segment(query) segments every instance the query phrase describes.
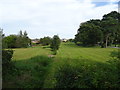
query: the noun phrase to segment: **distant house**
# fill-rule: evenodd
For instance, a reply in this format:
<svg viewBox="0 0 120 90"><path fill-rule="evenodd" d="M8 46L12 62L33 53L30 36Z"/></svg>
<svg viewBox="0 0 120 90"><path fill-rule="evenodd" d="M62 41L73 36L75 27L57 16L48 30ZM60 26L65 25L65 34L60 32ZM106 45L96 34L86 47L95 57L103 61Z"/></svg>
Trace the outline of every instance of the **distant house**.
<svg viewBox="0 0 120 90"><path fill-rule="evenodd" d="M30 41L34 44L39 44L40 42L40 40L38 39L33 39Z"/></svg>
<svg viewBox="0 0 120 90"><path fill-rule="evenodd" d="M60 40L63 42L67 42L69 40L65 39Z"/></svg>

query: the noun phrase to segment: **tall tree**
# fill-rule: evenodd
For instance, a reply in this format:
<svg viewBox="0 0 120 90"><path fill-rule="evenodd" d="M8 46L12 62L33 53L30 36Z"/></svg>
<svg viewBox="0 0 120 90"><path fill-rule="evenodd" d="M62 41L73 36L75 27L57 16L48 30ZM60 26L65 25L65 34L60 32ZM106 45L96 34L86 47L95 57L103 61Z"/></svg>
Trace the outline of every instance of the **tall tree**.
<svg viewBox="0 0 120 90"><path fill-rule="evenodd" d="M104 35L103 44L105 44L104 47L107 47L108 45L108 43L112 36L113 39L115 39L115 37L117 34L118 22L118 18L119 14L115 11L112 12L108 14L106 14L104 15L102 21L101 19L101 24L103 35ZM111 43L111 42L110 41L110 43Z"/></svg>
<svg viewBox="0 0 120 90"><path fill-rule="evenodd" d="M52 41L51 45L51 49L56 53L53 54L57 54L57 51L59 48L61 41L58 35L54 35Z"/></svg>
<svg viewBox="0 0 120 90"><path fill-rule="evenodd" d="M22 30L21 29L18 35L21 37L23 36Z"/></svg>
<svg viewBox="0 0 120 90"><path fill-rule="evenodd" d="M97 43L97 42L101 42L101 46L104 47L108 47L106 46L113 44L111 43L115 44L116 47L116 44L120 44L120 37L119 39L120 35L120 13L116 12L117 11L113 11L109 13L104 15L103 18L104 19L98 20L100 19L93 20L93 19L89 21L82 23L81 24L76 35L75 36L75 43L81 42L86 45L91 45L89 44L93 45Z"/></svg>
<svg viewBox="0 0 120 90"><path fill-rule="evenodd" d="M26 31L24 31L24 37L28 38L27 37L29 36L26 35L28 35Z"/></svg>
<svg viewBox="0 0 120 90"><path fill-rule="evenodd" d="M92 21L86 22L81 24L80 29L79 27L78 32L76 36L75 37L76 44L78 42L83 42L81 43L85 46L93 46L99 42L100 42L102 37L102 33L99 26L98 26L93 23L93 19Z"/></svg>
<svg viewBox="0 0 120 90"><path fill-rule="evenodd" d="M30 46L31 41L27 35L27 34L26 30L23 35L22 32L23 31L20 31L16 41L16 46L17 48L26 47L24 48L28 47L29 44Z"/></svg>
<svg viewBox="0 0 120 90"><path fill-rule="evenodd" d="M3 48L15 48L16 46L15 47L17 36L15 35L12 35L4 37L2 41L3 45Z"/></svg>

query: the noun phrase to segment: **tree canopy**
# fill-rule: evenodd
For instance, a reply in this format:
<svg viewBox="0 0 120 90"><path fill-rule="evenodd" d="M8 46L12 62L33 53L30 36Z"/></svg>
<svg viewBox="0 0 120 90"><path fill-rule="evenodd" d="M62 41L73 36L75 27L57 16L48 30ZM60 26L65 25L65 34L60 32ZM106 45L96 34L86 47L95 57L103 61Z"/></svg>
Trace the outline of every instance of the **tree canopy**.
<svg viewBox="0 0 120 90"><path fill-rule="evenodd" d="M94 20L93 19L86 22L82 23L81 24L76 35L75 36L75 42L76 44L80 43L85 46L93 46L97 44L100 44L102 48L103 47L107 47L109 45L114 44L118 44L120 40L119 38L120 36L120 20L119 22L120 14L118 12L114 11L110 12L112 13L105 14L101 20L98 19Z"/></svg>
<svg viewBox="0 0 120 90"><path fill-rule="evenodd" d="M45 45L50 45L51 44L51 40L53 40L49 37L43 37L45 38L40 38L40 44Z"/></svg>
<svg viewBox="0 0 120 90"><path fill-rule="evenodd" d="M59 50L59 48L61 41L58 35L54 35L52 39L51 46L50 45L51 49L55 52L56 55L58 48Z"/></svg>
<svg viewBox="0 0 120 90"><path fill-rule="evenodd" d="M20 31L18 35L14 35L4 36L2 40L3 45L2 43L3 47L4 48L25 48L29 46L31 42L31 41L27 35L27 34L26 30L23 35L22 31Z"/></svg>

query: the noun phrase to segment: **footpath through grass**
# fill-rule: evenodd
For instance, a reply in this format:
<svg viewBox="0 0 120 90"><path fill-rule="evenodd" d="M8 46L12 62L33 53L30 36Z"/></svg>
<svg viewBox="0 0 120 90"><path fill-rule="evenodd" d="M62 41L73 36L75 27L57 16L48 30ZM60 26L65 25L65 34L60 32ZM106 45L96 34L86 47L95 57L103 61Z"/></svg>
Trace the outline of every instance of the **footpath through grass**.
<svg viewBox="0 0 120 90"><path fill-rule="evenodd" d="M8 70L9 73L5 73L7 74L3 77L3 87L26 88L61 88L59 87L67 88L76 87L80 88L93 87L117 87L117 75L116 68L112 65L111 65L105 61L107 61L111 59L110 55L112 51L117 51L117 49L113 48L109 48L89 47L81 47L77 46L73 43L62 43L59 50L57 55L53 58L50 58L47 56L51 54L50 48L44 48L40 46L31 48L28 48L14 49L13 61L12 61L14 65L11 70Z"/></svg>

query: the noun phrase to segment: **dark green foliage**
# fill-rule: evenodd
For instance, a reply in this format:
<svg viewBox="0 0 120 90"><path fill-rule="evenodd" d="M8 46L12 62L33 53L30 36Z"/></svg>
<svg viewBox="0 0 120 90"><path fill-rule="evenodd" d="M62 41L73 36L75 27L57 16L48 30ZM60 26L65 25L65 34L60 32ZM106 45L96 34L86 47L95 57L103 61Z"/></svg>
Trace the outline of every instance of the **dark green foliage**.
<svg viewBox="0 0 120 90"><path fill-rule="evenodd" d="M113 65L114 68L116 68L116 70L118 77L117 76L118 80L116 82L118 87L119 85L120 87L120 49L117 50L119 51L115 51L111 52L111 57L114 57L112 59L108 61L109 63Z"/></svg>
<svg viewBox="0 0 120 90"><path fill-rule="evenodd" d="M68 41L70 42L74 42L74 39L69 39Z"/></svg>
<svg viewBox="0 0 120 90"><path fill-rule="evenodd" d="M6 72L3 78L3 88L43 88L44 81L46 77L46 75L50 67L51 61L52 63L52 58L49 58L45 56L35 56L37 57L33 57L29 59L23 60L13 61L13 62L15 65L14 70L10 69L12 70L9 70L9 72Z"/></svg>
<svg viewBox="0 0 120 90"><path fill-rule="evenodd" d="M112 66L112 65L105 64L99 63L93 63L95 64L87 63L82 61L81 63L75 65L71 65L68 63L65 64L60 66L58 70L56 71L55 76L56 81L55 88L112 88L119 87L116 81L119 79L115 78L118 76L116 71Z"/></svg>
<svg viewBox="0 0 120 90"><path fill-rule="evenodd" d="M7 67L9 64L13 55L13 50L2 50L2 65L5 67Z"/></svg>
<svg viewBox="0 0 120 90"><path fill-rule="evenodd" d="M15 35L9 35L11 36L4 37L2 41L3 43L3 48L15 48L16 46L15 45L17 38L17 36Z"/></svg>
<svg viewBox="0 0 120 90"><path fill-rule="evenodd" d="M16 40L16 43L15 44L16 48L24 48L22 47L27 48L29 46L31 41L30 40L28 37L22 37L18 36Z"/></svg>
<svg viewBox="0 0 120 90"><path fill-rule="evenodd" d="M25 48L29 46L30 46L31 42L31 41L27 35L27 32L25 31L23 36L22 31L20 31L19 35L12 35L4 37L3 37L2 41L3 45L2 43L3 48L23 48L24 47Z"/></svg>
<svg viewBox="0 0 120 90"><path fill-rule="evenodd" d="M120 14L118 12L114 11L111 11L113 12L104 15L103 18L104 19L98 20L100 19L92 20L88 21L84 23L81 23L80 28L79 26L78 32L75 36L75 43L77 44L79 42L83 42L81 43L85 46L88 45L93 46L99 43L102 46L100 47L105 47L109 46L113 44L115 44L116 47L116 44L120 44L120 33L119 35L120 31L120 26L119 22L120 24L119 20Z"/></svg>
<svg viewBox="0 0 120 90"><path fill-rule="evenodd" d="M76 39L77 37L78 39L76 43L79 41L80 42L82 42L84 46L93 46L99 42L100 40L101 42L102 35L102 31L101 33L100 27L90 23L83 23L78 30L80 32L76 35Z"/></svg>
<svg viewBox="0 0 120 90"><path fill-rule="evenodd" d="M3 79L6 74L7 76L7 72L11 71L12 69L13 71L14 65L11 61L12 61L13 51L14 50L2 50L2 71Z"/></svg>
<svg viewBox="0 0 120 90"><path fill-rule="evenodd" d="M17 48L26 48L31 45L31 41L27 35L27 34L26 30L23 35L22 32L23 31L20 31L18 36L17 37L16 44L15 44Z"/></svg>
<svg viewBox="0 0 120 90"><path fill-rule="evenodd" d="M115 51L111 52L111 57L120 59L120 51L119 48L117 52Z"/></svg>
<svg viewBox="0 0 120 90"><path fill-rule="evenodd" d="M51 38L49 37L45 37L40 39L40 44L45 45L50 45L51 43Z"/></svg>
<svg viewBox="0 0 120 90"><path fill-rule="evenodd" d="M102 40L103 47L106 47L111 45L112 44L120 44L119 42L119 38L118 37L120 32L119 28L120 30L119 24L119 20L120 14L118 12L114 11L111 11L113 12L104 15L102 20L101 21L101 28L103 29L101 29L103 33L103 42Z"/></svg>
<svg viewBox="0 0 120 90"><path fill-rule="evenodd" d="M109 17L106 16L105 18L105 15L101 22L102 31L104 35L103 39L103 43L105 43L105 47L106 47L111 43L113 43L111 41L115 39L117 32L118 24L118 20L114 19L114 18L109 16ZM111 14L112 14L112 13L111 12ZM116 39L117 39L117 38L116 37Z"/></svg>
<svg viewBox="0 0 120 90"><path fill-rule="evenodd" d="M59 37L60 36L54 35L53 40L52 38L51 46L50 46L56 56L57 52L57 51L59 48L61 41Z"/></svg>

